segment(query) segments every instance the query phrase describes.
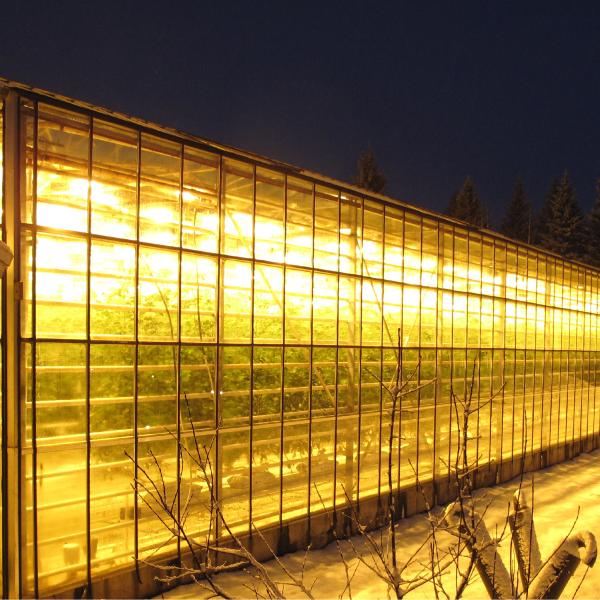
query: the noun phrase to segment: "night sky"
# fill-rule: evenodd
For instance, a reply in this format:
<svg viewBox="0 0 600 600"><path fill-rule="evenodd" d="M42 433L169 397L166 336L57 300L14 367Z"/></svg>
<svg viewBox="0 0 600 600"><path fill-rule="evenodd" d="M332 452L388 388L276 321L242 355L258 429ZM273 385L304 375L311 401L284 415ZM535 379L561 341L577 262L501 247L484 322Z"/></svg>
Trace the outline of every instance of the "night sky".
<svg viewBox="0 0 600 600"><path fill-rule="evenodd" d="M347 181L354 178L356 157L370 143L389 181L387 193L407 202L443 211L451 195L469 174L496 221L500 217L517 175L522 177L531 200L539 207L553 178L568 168L584 209L593 202L595 181L600 175L600 5L592 2L456 2L337 3L263 2L118 3L52 2L4 2L0 38L0 75L278 159Z"/></svg>

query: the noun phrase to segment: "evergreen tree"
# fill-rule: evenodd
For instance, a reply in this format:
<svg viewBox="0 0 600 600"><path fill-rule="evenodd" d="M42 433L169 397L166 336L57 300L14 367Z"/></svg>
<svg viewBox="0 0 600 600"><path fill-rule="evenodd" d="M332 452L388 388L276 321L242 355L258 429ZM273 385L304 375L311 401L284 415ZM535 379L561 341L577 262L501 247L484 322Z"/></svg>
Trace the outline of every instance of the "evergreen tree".
<svg viewBox="0 0 600 600"><path fill-rule="evenodd" d="M512 198L506 209L505 215L501 224L500 231L507 236L517 240L529 243L532 238L531 234L532 224L532 210L531 205L525 194L523 183L518 178L515 184Z"/></svg>
<svg viewBox="0 0 600 600"><path fill-rule="evenodd" d="M577 203L574 191L566 170L562 177L554 182L538 217L538 236L539 244L544 248L568 258L577 259L582 257L584 225L580 209Z"/></svg>
<svg viewBox="0 0 600 600"><path fill-rule="evenodd" d="M586 228L584 256L585 260L595 267L600 267L600 178L596 183L596 196L595 201L590 211L587 216L585 224Z"/></svg>
<svg viewBox="0 0 600 600"><path fill-rule="evenodd" d="M471 178L467 176L460 190L454 194L450 201L447 212L452 217L463 220L474 225L481 227L487 226L487 212L480 201L473 182Z"/></svg>
<svg viewBox="0 0 600 600"><path fill-rule="evenodd" d="M359 155L357 163L356 185L362 188L378 193L383 192L388 180L378 166L376 162L374 154L370 147Z"/></svg>

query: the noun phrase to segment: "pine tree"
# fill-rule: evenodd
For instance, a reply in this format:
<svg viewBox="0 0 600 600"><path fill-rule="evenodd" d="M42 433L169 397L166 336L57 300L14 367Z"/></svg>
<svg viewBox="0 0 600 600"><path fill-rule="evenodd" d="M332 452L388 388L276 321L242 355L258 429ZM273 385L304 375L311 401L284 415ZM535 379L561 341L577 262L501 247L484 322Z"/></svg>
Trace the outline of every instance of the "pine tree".
<svg viewBox="0 0 600 600"><path fill-rule="evenodd" d="M525 194L524 187L520 178L516 180L512 198L506 209L505 215L501 224L500 231L507 236L517 240L530 243L532 237L531 233L532 225L532 210L531 205Z"/></svg>
<svg viewBox="0 0 600 600"><path fill-rule="evenodd" d="M473 182L471 178L467 176L460 190L454 194L450 201L447 212L452 217L463 220L467 222L480 227L487 226L487 212L480 201Z"/></svg>
<svg viewBox="0 0 600 600"><path fill-rule="evenodd" d="M376 162L374 154L370 147L359 155L357 163L356 185L362 188L378 193L383 192L388 180L378 166Z"/></svg>
<svg viewBox="0 0 600 600"><path fill-rule="evenodd" d="M596 267L600 267L600 178L596 183L596 196L595 201L590 211L587 216L585 224L586 226L585 245L584 256L585 260Z"/></svg>
<svg viewBox="0 0 600 600"><path fill-rule="evenodd" d="M580 209L576 200L575 194L566 170L562 177L553 183L544 205L541 211L539 221L539 243L544 248L568 258L577 259L582 257L584 225Z"/></svg>

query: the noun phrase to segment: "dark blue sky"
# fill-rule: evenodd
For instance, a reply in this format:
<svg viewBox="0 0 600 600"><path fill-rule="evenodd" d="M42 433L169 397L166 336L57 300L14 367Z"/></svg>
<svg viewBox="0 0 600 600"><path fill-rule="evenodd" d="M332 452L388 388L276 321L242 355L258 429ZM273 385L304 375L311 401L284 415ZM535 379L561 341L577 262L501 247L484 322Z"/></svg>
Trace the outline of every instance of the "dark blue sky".
<svg viewBox="0 0 600 600"><path fill-rule="evenodd" d="M255 2L240 3L210 2L115 3L5 2L0 37L0 75L257 152L345 180L353 179L357 154L370 142L388 178L388 194L412 203L442 211L466 175L471 175L494 216L499 216L518 174L523 178L530 198L539 206L553 178L569 169L584 209L593 201L595 180L600 176L600 5L592 2L446 2L341 3Z"/></svg>

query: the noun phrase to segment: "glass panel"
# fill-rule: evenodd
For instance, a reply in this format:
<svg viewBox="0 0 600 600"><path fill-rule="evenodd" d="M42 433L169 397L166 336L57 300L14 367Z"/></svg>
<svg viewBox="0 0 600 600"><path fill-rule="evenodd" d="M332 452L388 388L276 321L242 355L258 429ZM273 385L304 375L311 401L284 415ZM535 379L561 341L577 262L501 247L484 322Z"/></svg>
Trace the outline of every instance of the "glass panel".
<svg viewBox="0 0 600 600"><path fill-rule="evenodd" d="M231 260L227 260L223 262L222 293L223 297L222 320L222 340L226 342L239 342L250 341L252 336L252 263Z"/></svg>
<svg viewBox="0 0 600 600"><path fill-rule="evenodd" d="M39 104L37 152L37 190L36 219L38 225L78 231L86 231L88 218L89 172L89 137L90 129L89 118L84 115L46 105Z"/></svg>
<svg viewBox="0 0 600 600"><path fill-rule="evenodd" d="M315 195L315 216L314 239L314 267L335 271L338 267L339 241L338 227L339 219L339 212L338 193L334 190L320 186L316 186Z"/></svg>
<svg viewBox="0 0 600 600"><path fill-rule="evenodd" d="M182 346L181 351L180 362L181 376L181 389L180 406L182 429L191 430L193 423L194 429L205 428L211 428L215 426L216 354L215 348L211 346Z"/></svg>
<svg viewBox="0 0 600 600"><path fill-rule="evenodd" d="M287 184L286 244L286 250L285 261L290 264L312 267L313 231L313 188L312 184L288 176Z"/></svg>
<svg viewBox="0 0 600 600"><path fill-rule="evenodd" d="M91 253L90 296L90 335L97 339L133 339L135 328L135 273L136 257L135 246L93 240Z"/></svg>
<svg viewBox="0 0 600 600"><path fill-rule="evenodd" d="M284 220L285 192L283 175L265 169L257 168L256 175L255 233L255 258L276 262L282 262L284 249Z"/></svg>
<svg viewBox="0 0 600 600"><path fill-rule="evenodd" d="M186 147L184 153L183 190L182 198L183 204L183 246L209 252L218 252L219 222L218 199L219 167L219 157L193 148Z"/></svg>
<svg viewBox="0 0 600 600"><path fill-rule="evenodd" d="M251 257L253 253L253 205L254 191L253 170L252 166L237 161L223 160L223 184L224 188L223 203L221 208L222 220L222 229L221 248L223 253L230 255L245 257Z"/></svg>
<svg viewBox="0 0 600 600"><path fill-rule="evenodd" d="M138 314L138 334L140 339L167 341L176 341L178 336L178 320L177 316L179 300L179 278L178 274L179 262L177 253L140 247L139 252Z"/></svg>
<svg viewBox="0 0 600 600"><path fill-rule="evenodd" d="M85 239L39 233L37 237L36 258L36 327L38 336L51 337L81 338L86 337L87 267L87 243Z"/></svg>
<svg viewBox="0 0 600 600"><path fill-rule="evenodd" d="M181 269L181 341L210 342L216 340L216 317L218 297L218 259L205 256L183 253Z"/></svg>
<svg viewBox="0 0 600 600"><path fill-rule="evenodd" d="M136 239L137 199L138 137L136 131L94 119L93 128L91 202L91 219L92 233L100 234L117 238Z"/></svg>
<svg viewBox="0 0 600 600"><path fill-rule="evenodd" d="M177 144L146 134L142 134L139 222L140 240L162 245L179 246L181 216L180 211L181 148Z"/></svg>

